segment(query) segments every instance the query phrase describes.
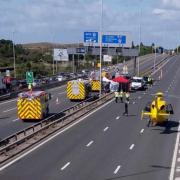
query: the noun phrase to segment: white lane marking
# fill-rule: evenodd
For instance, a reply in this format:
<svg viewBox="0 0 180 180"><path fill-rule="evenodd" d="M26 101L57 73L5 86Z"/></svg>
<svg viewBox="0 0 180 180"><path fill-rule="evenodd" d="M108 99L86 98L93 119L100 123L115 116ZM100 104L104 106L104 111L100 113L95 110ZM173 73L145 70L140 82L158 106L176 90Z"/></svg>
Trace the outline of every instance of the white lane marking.
<svg viewBox="0 0 180 180"><path fill-rule="evenodd" d="M178 157L177 162L180 162L180 158L179 159Z"/></svg>
<svg viewBox="0 0 180 180"><path fill-rule="evenodd" d="M94 141L90 141L86 146L88 147L91 146L91 143L92 145Z"/></svg>
<svg viewBox="0 0 180 180"><path fill-rule="evenodd" d="M70 165L70 162L66 163L61 169L61 171L62 171Z"/></svg>
<svg viewBox="0 0 180 180"><path fill-rule="evenodd" d="M120 164L119 167L118 165L114 172L114 174L117 174L120 168L121 168Z"/></svg>
<svg viewBox="0 0 180 180"><path fill-rule="evenodd" d="M138 99L141 99L141 96L138 96Z"/></svg>
<svg viewBox="0 0 180 180"><path fill-rule="evenodd" d="M174 175L176 162L177 155L179 142L180 135L179 131L180 133L180 125L178 128L176 140L174 151L172 162L171 167L170 176L169 180L173 180L174 179Z"/></svg>
<svg viewBox="0 0 180 180"><path fill-rule="evenodd" d="M129 149L132 150L133 149L135 145L133 144L132 144Z"/></svg>
<svg viewBox="0 0 180 180"><path fill-rule="evenodd" d="M176 177L175 180L180 180L180 177Z"/></svg>
<svg viewBox="0 0 180 180"><path fill-rule="evenodd" d="M47 139L41 143L31 149L18 157L4 165L5 166L0 167L0 171L4 170L5 169L16 162L29 154L45 144L46 143L50 141L59 135L68 130L72 127L79 123L85 119L99 110L103 108L114 101L114 99L110 100L110 101L106 103L102 106L96 109L87 115L75 122L61 131L60 131Z"/></svg>
<svg viewBox="0 0 180 180"><path fill-rule="evenodd" d="M116 119L117 120L121 117L117 116Z"/></svg>
<svg viewBox="0 0 180 180"><path fill-rule="evenodd" d="M105 132L106 131L110 128L108 127L106 127L103 131Z"/></svg>
<svg viewBox="0 0 180 180"><path fill-rule="evenodd" d="M180 168L179 165L176 169L176 172L180 172Z"/></svg>
<svg viewBox="0 0 180 180"><path fill-rule="evenodd" d="M15 120L11 120L14 122L18 121L20 119L13 119Z"/></svg>
<svg viewBox="0 0 180 180"><path fill-rule="evenodd" d="M62 85L62 86L50 89L49 90L50 92L58 89L64 88L66 85Z"/></svg>
<svg viewBox="0 0 180 180"><path fill-rule="evenodd" d="M3 111L4 113L17 109L16 107L14 108Z"/></svg>
<svg viewBox="0 0 180 180"><path fill-rule="evenodd" d="M64 94L67 92L62 92L57 94L60 94L58 95Z"/></svg>
<svg viewBox="0 0 180 180"><path fill-rule="evenodd" d="M132 103L135 104L135 102Z"/></svg>
<svg viewBox="0 0 180 180"><path fill-rule="evenodd" d="M142 134L144 131L144 129L141 129L140 133Z"/></svg>
<svg viewBox="0 0 180 180"><path fill-rule="evenodd" d="M0 103L0 105L6 104L14 101L17 101L17 97L16 99L11 100Z"/></svg>

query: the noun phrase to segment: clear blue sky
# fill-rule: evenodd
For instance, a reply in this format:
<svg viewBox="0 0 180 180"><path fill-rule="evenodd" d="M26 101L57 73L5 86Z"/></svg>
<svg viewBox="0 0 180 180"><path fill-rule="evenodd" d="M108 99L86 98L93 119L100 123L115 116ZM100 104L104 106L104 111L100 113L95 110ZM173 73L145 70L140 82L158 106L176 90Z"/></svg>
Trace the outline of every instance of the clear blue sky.
<svg viewBox="0 0 180 180"><path fill-rule="evenodd" d="M45 42L70 43L73 42L83 42L83 32L90 30L99 31L100 11L100 0L0 0L0 39L4 38L7 39L12 39L12 32L14 32L14 39L16 43ZM142 28L142 42L145 44L150 44L154 42L159 45L163 45L167 48L171 48L176 47L179 42L180 45L180 0L103 0L104 5L103 8L103 27L104 31L128 31L132 33L132 40L136 43L138 43L139 37L139 29L140 15L139 11L141 5L142 8L141 22Z"/></svg>

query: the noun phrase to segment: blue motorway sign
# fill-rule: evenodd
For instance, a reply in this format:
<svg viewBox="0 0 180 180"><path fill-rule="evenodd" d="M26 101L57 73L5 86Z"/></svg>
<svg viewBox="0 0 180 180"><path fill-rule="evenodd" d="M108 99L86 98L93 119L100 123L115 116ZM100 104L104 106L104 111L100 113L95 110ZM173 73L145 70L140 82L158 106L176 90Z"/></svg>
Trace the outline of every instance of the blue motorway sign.
<svg viewBox="0 0 180 180"><path fill-rule="evenodd" d="M84 32L84 42L86 43L90 42L91 43L98 43L98 32Z"/></svg>
<svg viewBox="0 0 180 180"><path fill-rule="evenodd" d="M124 35L102 35L102 43L106 43L121 44L126 44L126 36Z"/></svg>

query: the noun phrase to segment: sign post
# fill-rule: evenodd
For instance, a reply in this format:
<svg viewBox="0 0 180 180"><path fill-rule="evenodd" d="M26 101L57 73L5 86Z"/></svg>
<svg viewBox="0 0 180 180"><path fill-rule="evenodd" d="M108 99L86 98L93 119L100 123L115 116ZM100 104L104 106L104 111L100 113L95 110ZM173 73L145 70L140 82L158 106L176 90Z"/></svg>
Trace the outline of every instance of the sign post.
<svg viewBox="0 0 180 180"><path fill-rule="evenodd" d="M34 76L32 71L27 71L26 74L26 80L28 85L28 89L32 90L30 89L32 89L32 85L34 80Z"/></svg>

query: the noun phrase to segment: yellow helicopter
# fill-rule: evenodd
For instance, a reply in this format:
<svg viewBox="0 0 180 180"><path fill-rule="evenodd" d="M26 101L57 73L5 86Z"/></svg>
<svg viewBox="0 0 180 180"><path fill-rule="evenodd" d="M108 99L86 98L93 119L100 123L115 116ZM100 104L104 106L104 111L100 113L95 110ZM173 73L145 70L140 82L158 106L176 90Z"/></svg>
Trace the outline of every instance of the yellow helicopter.
<svg viewBox="0 0 180 180"><path fill-rule="evenodd" d="M151 124L155 126L155 125L163 123L168 121L170 115L173 114L174 114L173 109L171 104L167 104L167 103L164 99L164 94L161 92L157 92L155 98L152 102L149 102L145 107L141 114L141 119L143 119L145 115L149 117L149 121L147 126L149 127L150 123Z"/></svg>

